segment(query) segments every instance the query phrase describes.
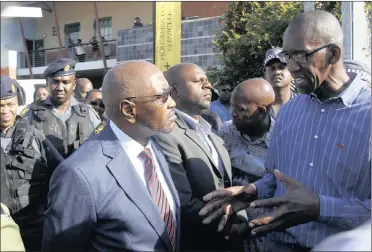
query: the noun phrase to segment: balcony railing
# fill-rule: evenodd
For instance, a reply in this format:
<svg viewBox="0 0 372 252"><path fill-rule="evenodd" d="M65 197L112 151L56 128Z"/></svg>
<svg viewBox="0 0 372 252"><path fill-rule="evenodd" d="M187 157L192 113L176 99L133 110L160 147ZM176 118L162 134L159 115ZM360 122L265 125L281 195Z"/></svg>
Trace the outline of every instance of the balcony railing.
<svg viewBox="0 0 372 252"><path fill-rule="evenodd" d="M75 46L71 48L67 48L63 47L63 57L67 57L76 60L76 62L87 62L91 61L102 60L99 44L98 42L98 49L96 46L92 46L92 43L86 43L81 46L73 45ZM59 47L53 48L37 50L29 52L30 58L30 62L32 67L43 67L48 65L52 62L58 59L59 51ZM104 41L104 55L106 59L116 59L116 39L114 40ZM19 68L28 68L27 60L24 52L20 52L20 64Z"/></svg>

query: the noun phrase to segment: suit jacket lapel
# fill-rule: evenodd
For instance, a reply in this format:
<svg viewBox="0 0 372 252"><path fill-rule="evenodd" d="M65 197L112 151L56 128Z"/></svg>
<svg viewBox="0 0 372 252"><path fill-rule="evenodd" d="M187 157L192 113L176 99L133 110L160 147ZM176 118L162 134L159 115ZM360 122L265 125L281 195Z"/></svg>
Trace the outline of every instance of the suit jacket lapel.
<svg viewBox="0 0 372 252"><path fill-rule="evenodd" d="M212 154L206 145L201 139L201 137L197 134L195 130L189 128L189 127L179 114L177 114L177 118L176 122L180 128L186 129L185 130L185 134L200 147L207 156L212 164L213 164L213 167L212 168L214 173L220 178L222 178L221 173L220 173L216 164L213 160Z"/></svg>
<svg viewBox="0 0 372 252"><path fill-rule="evenodd" d="M161 217L158 207L154 203L146 187L142 183L131 162L114 133L112 131L110 126L105 127L101 135L107 137L102 137L103 154L112 158L112 160L107 163L107 167L114 177L119 185L125 192L147 219L150 224L161 238L170 251L173 251L170 239L166 229L165 224Z"/></svg>
<svg viewBox="0 0 372 252"><path fill-rule="evenodd" d="M223 164L223 167L225 172L228 176L230 180L230 184L232 180L232 178L231 169L229 169L231 166L230 156L224 146L220 144L218 144L218 140L215 134L210 134L209 137L211 141L215 147Z"/></svg>

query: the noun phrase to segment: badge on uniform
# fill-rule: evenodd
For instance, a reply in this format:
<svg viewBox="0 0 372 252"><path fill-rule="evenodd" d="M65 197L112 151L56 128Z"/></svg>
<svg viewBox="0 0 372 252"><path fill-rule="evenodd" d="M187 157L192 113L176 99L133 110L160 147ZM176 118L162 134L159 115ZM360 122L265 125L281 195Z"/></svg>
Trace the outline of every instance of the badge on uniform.
<svg viewBox="0 0 372 252"><path fill-rule="evenodd" d="M104 128L106 124L104 121L102 122L97 126L95 130L95 134L99 134Z"/></svg>
<svg viewBox="0 0 372 252"><path fill-rule="evenodd" d="M68 63L64 68L64 72L66 72L70 70L70 66Z"/></svg>
<svg viewBox="0 0 372 252"><path fill-rule="evenodd" d="M21 111L19 115L22 117L24 117L26 115L30 108L29 105L27 106Z"/></svg>

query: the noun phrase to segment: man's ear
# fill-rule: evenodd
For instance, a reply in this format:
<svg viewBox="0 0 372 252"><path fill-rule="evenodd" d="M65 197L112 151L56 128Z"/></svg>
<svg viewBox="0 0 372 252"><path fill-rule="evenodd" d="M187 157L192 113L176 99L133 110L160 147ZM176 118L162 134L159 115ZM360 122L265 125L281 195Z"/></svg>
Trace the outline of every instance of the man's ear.
<svg viewBox="0 0 372 252"><path fill-rule="evenodd" d="M170 94L172 98L178 98L180 96L179 91L177 85L176 86L173 82L171 85L171 90Z"/></svg>
<svg viewBox="0 0 372 252"><path fill-rule="evenodd" d="M73 89L74 92L76 89L77 84L77 80L76 76L74 76L73 81L72 81L74 86Z"/></svg>
<svg viewBox="0 0 372 252"><path fill-rule="evenodd" d="M337 45L331 44L328 48L328 63L331 64L335 64L340 60L342 55L342 51L340 47Z"/></svg>
<svg viewBox="0 0 372 252"><path fill-rule="evenodd" d="M124 117L131 123L135 123L136 115L136 108L134 103L127 100L125 100L121 102L120 106L120 110Z"/></svg>

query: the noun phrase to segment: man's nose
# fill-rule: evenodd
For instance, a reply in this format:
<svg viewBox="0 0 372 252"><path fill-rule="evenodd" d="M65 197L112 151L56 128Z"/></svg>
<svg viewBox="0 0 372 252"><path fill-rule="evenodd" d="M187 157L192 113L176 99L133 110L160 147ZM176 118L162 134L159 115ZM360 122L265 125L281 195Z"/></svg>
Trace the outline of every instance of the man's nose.
<svg viewBox="0 0 372 252"><path fill-rule="evenodd" d="M176 103L171 96L170 94L167 101L167 107L171 109L176 107Z"/></svg>
<svg viewBox="0 0 372 252"><path fill-rule="evenodd" d="M212 88L212 84L208 81L205 81L203 85L203 88L207 89L206 88L212 89L210 88Z"/></svg>
<svg viewBox="0 0 372 252"><path fill-rule="evenodd" d="M291 57L287 63L287 68L290 73L291 71L291 75L294 72L298 71L300 68L299 64L295 62Z"/></svg>

